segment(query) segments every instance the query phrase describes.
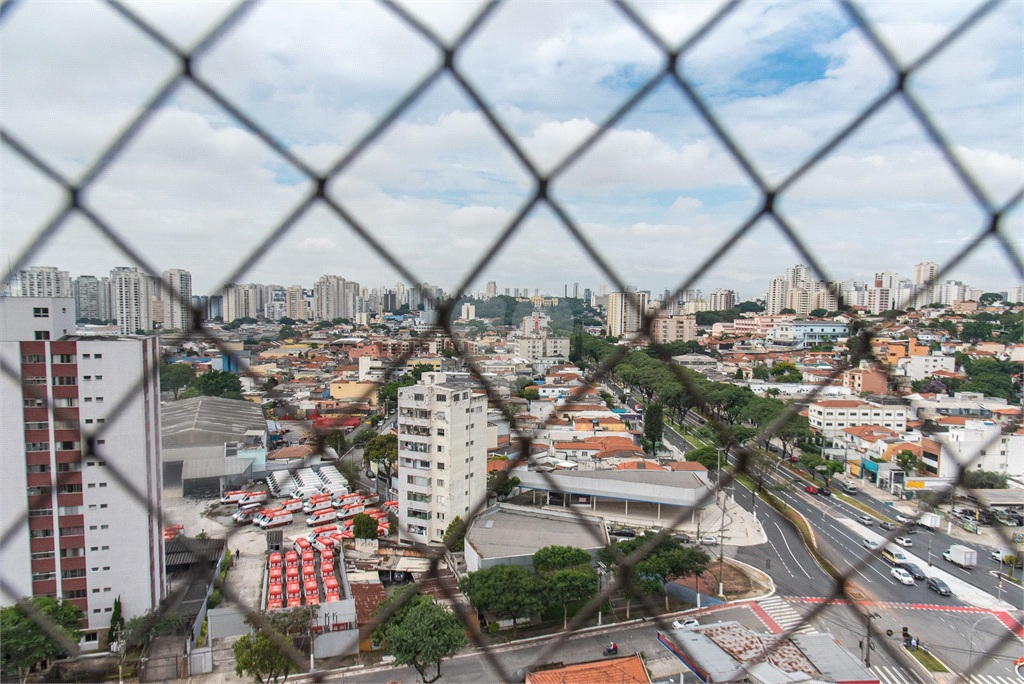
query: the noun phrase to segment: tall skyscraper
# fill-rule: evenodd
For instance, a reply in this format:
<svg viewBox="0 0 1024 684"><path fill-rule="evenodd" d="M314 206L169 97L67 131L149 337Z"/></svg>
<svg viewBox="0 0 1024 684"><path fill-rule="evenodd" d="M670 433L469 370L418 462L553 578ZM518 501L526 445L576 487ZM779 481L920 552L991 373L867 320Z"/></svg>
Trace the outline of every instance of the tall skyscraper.
<svg viewBox="0 0 1024 684"><path fill-rule="evenodd" d="M190 272L180 269L170 269L163 272L163 278L165 291L163 299L164 305L164 329L187 330L193 326L193 312L190 306L192 298L192 277Z"/></svg>
<svg viewBox="0 0 1024 684"><path fill-rule="evenodd" d="M709 310L714 311L721 311L729 309L736 305L738 298L735 292L731 290L719 289L715 289L710 294L708 300L709 306Z"/></svg>
<svg viewBox="0 0 1024 684"><path fill-rule="evenodd" d="M346 302L348 295L345 279L339 276L325 275L320 277L314 286L313 297L313 318L318 321L331 320L335 318L351 318L351 311L347 311Z"/></svg>
<svg viewBox="0 0 1024 684"><path fill-rule="evenodd" d="M113 269L110 276L114 293L113 308L121 334L132 335L139 331L152 330L151 299L154 295L151 278L145 273L134 267L122 267Z"/></svg>
<svg viewBox="0 0 1024 684"><path fill-rule="evenodd" d="M474 394L474 384L449 381L444 373L424 373L418 385L398 389L398 436L399 536L402 540L426 543L442 543L445 529L456 516L464 516L486 495L487 463L487 399L485 394Z"/></svg>
<svg viewBox="0 0 1024 684"><path fill-rule="evenodd" d="M573 288L573 298L578 300L579 296L579 283L574 283Z"/></svg>
<svg viewBox="0 0 1024 684"><path fill-rule="evenodd" d="M30 267L19 272L19 287L17 294L24 297L73 297L72 284L69 272L60 270L55 267Z"/></svg>
<svg viewBox="0 0 1024 684"><path fill-rule="evenodd" d="M88 275L83 275L74 280L74 285L76 308L76 319L88 319L109 320L109 305L106 288L98 277Z"/></svg>
<svg viewBox="0 0 1024 684"><path fill-rule="evenodd" d="M157 608L164 597L166 584L160 497L162 484L159 417L160 398L158 376L161 352L156 337L93 338L75 336L75 301L71 298L1 298L0 309L4 324L0 338L0 353L5 363L20 370L20 381L4 374L0 381L5 476L0 483L4 503L2 526L14 532L0 549L0 566L14 596L3 595L0 604L9 605L21 597L47 596L64 598L84 610L85 647L99 648L109 627L114 600L120 598L126 620ZM103 431L95 435L95 453L83 458L83 444L100 427ZM141 501L120 483L122 478L142 496ZM135 386L147 374L149 381Z"/></svg>
<svg viewBox="0 0 1024 684"><path fill-rule="evenodd" d="M649 295L645 292L638 292L631 290L626 292L615 292L607 294L607 329L609 335L618 337L628 333L639 331L643 325L642 318L646 312Z"/></svg>
<svg viewBox="0 0 1024 684"><path fill-rule="evenodd" d="M488 281L486 288L486 296L488 299L496 296L497 292L496 281Z"/></svg>
<svg viewBox="0 0 1024 684"><path fill-rule="evenodd" d="M262 288L255 284L230 284L225 287L222 298L223 321L230 322L242 318L251 318L256 319L260 314L260 292Z"/></svg>
<svg viewBox="0 0 1024 684"><path fill-rule="evenodd" d="M786 301L787 283L787 279L782 277L776 277L770 281L768 291L765 298L767 315L774 316L787 307Z"/></svg>

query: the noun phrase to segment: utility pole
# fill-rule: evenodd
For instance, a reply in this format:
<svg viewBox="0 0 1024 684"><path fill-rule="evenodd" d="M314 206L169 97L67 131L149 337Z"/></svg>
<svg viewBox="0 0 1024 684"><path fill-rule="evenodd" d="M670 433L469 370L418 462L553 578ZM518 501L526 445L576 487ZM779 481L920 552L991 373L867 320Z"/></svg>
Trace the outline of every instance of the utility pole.
<svg viewBox="0 0 1024 684"><path fill-rule="evenodd" d="M719 588L718 595L724 597L723 574L723 570L724 562L723 558L724 554L724 530L725 508L724 492L721 488L721 458L723 449L720 446L717 450L718 456L718 475L716 484L718 491L716 495L722 495L719 542Z"/></svg>
<svg viewBox="0 0 1024 684"><path fill-rule="evenodd" d="M123 626L118 622L116 631L118 642L118 660L119 680L119 684L123 684L123 668L126 652L126 646L123 631Z"/></svg>
<svg viewBox="0 0 1024 684"><path fill-rule="evenodd" d="M861 642L863 653L864 662L866 667L870 667L871 635L871 621L881 616L877 613L867 613L865 616L867 621L866 626L866 631L864 640Z"/></svg>

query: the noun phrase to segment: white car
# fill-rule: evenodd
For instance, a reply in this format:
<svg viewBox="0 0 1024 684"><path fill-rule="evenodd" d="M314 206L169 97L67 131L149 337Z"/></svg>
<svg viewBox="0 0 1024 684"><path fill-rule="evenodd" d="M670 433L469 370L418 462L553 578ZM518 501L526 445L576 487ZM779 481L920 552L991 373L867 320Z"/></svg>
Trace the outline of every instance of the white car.
<svg viewBox="0 0 1024 684"><path fill-rule="evenodd" d="M908 523L912 521L912 520L913 519L903 515L896 515L895 518L899 523L904 524Z"/></svg>
<svg viewBox="0 0 1024 684"><path fill-rule="evenodd" d="M684 618L686 619L673 621L671 625L673 629L689 629L700 625L699 621L695 618Z"/></svg>
<svg viewBox="0 0 1024 684"><path fill-rule="evenodd" d="M898 544L904 547L912 547L913 545L912 541L908 537L898 536L893 540Z"/></svg>
<svg viewBox="0 0 1024 684"><path fill-rule="evenodd" d="M900 582L905 585L915 585L915 580L905 569L898 567L894 567L891 571L891 575Z"/></svg>
<svg viewBox="0 0 1024 684"><path fill-rule="evenodd" d="M864 538L862 541L862 546L867 549L872 551L878 549L880 545L878 542L871 539Z"/></svg>
<svg viewBox="0 0 1024 684"><path fill-rule="evenodd" d="M717 540L715 536L711 535L704 535L699 538L699 543L705 545L709 545L713 546L713 545L717 544Z"/></svg>

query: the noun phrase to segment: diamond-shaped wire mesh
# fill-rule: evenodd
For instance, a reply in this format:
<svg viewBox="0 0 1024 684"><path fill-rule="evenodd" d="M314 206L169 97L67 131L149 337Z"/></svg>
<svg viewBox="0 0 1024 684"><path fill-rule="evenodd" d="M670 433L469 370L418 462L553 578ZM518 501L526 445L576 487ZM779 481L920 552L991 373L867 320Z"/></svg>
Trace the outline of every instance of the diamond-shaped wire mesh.
<svg viewBox="0 0 1024 684"><path fill-rule="evenodd" d="M78 179L67 178L4 126L0 136L8 149L62 188L66 197L3 276L8 283L74 216L94 225L129 261L161 283L160 272L133 247L130 234L115 227L85 201L85 193L121 156L158 110L188 84L201 91L313 184L314 190L285 215L237 265L223 274L222 285L238 282L316 205L328 208L407 282L419 290L422 281L337 199L326 193L327 185L367 151L443 76L449 75L481 112L496 135L533 178L532 193L477 262L469 264L465 275L438 312L443 334L453 341L487 392L489 402L500 407L521 445L514 465L530 463L531 431L518 428L516 418L452 328L453 306L518 231L529 213L542 204L550 209L597 268L623 293L629 289L563 204L551 195L548 188L661 85L673 86L688 101L760 193L759 206L676 288L676 295L688 289L713 268L759 221L770 220L821 281L832 282L824 263L814 255L776 208L777 199L890 102L902 100L987 219L974 239L943 266L922 289L936 283L980 246L993 241L1001 248L1013 272L1024 280L1022 259L1000 227L1005 215L1021 203L1024 187L1001 206L994 203L935 124L918 97L906 88L906 81L1001 4L996 0L982 3L912 63L903 65L855 3L841 1L838 5L888 67L892 83L778 184L771 184L686 75L686 58L741 3L737 0L726 3L679 45L670 45L629 2L611 4L664 56L663 65L626 99L594 131L544 174L459 67L457 58L467 43L489 21L500 3L492 1L481 8L455 39L448 43L403 6L387 0L381 5L435 47L441 61L403 96L323 174L316 171L194 68L252 9L254 2L240 2L189 50L182 51L173 40L118 0L107 0L114 12L180 63L177 71L161 85ZM656 536L625 557L617 554L619 570L614 579L579 611L562 634L541 648L530 662L538 665L598 611L603 601L633 582L632 569L647 556L675 525L715 498L710 491L693 507L687 507ZM142 377L110 413L112 419L89 434L83 457L102 456L118 484L145 506L149 499L120 473L118 459L102 449L100 438L115 425L121 412L154 377ZM847 600L873 632L868 610L848 593L848 583L870 560L869 552L843 574L826 566L835 583L831 595L785 633L789 636L827 608L831 600ZM755 453L735 443L723 424L710 417L708 422L736 461L733 471L721 473L719 487L725 488L740 474L755 477ZM226 586L225 597L238 603L255 626L267 633L290 657L299 671L307 668L306 657L278 632L257 606L247 605ZM473 624L464 605L454 599L457 590L441 572L447 549L430 546L422 549L430 559L430 572L417 586L430 582L438 586L467 626ZM652 345L700 413L715 414L698 386L672 361L668 349ZM564 400L568 407L576 405L599 380L615 378L615 368L627 351L621 347L587 375L586 383ZM470 637L490 666L494 680L510 681L512 677L484 635L471 628ZM818 396L816 391L790 407L760 432L754 442L764 444L795 414ZM206 328L201 311L196 310L187 336L224 348L220 339ZM852 344L867 352L874 331L869 320L854 320ZM78 650L48 618L27 605L30 617L77 655ZM984 453L985 444L961 470L958 478L938 494L939 501L949 501L970 466ZM506 470L466 517L466 526L484 509L491 493L505 484ZM366 636L402 605L398 600L361 630ZM9 30L8 18L18 11L17 2L10 0L0 8L0 30ZM1008 630L978 661L1004 650L1014 635ZM2 534L3 544L27 523L28 510ZM650 342L653 316L645 317L640 339ZM317 434L313 459L323 454L327 434ZM4 363L2 373L20 384L20 370ZM640 598L651 615L661 615L657 605L641 594ZM746 667L765 659L783 643L781 639ZM404 365L412 351L393 360L388 370ZM175 523L160 510L154 511L163 526ZM10 595L13 590L6 578L0 578L0 589ZM906 529L906 524L888 534L889 542ZM560 491L550 475L542 474L553 491ZM660 628L671 635L663 617L655 617ZM844 370L838 367L829 378L834 380ZM880 639L883 648L893 653L888 641ZM174 290L163 296L182 299ZM57 475L56 486L69 477ZM308 459L290 470L307 466Z"/></svg>

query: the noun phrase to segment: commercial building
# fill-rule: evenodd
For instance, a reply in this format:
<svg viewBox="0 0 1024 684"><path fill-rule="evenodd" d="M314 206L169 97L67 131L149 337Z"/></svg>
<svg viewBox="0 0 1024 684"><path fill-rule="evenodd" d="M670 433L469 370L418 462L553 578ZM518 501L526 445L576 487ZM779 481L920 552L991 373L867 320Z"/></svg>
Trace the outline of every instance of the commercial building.
<svg viewBox="0 0 1024 684"><path fill-rule="evenodd" d="M14 530L0 551L0 568L15 597L3 595L4 606L23 596L52 596L67 599L84 611L84 646L98 648L109 625L115 598L120 598L126 619L156 608L164 596L165 579L161 500L161 460L158 369L160 357L157 337L77 337L74 333L75 301L71 298L7 298L0 299L0 356L7 365L20 371L20 379L3 375L1 392L4 479L0 488L4 500L2 528ZM82 445L94 438L95 453L85 454Z"/></svg>
<svg viewBox="0 0 1024 684"><path fill-rule="evenodd" d="M425 543L441 543L446 528L456 516L464 516L486 495L487 453L487 399L484 393L474 393L474 383L449 380L444 372L422 373L420 382L413 386L399 389L397 425L398 438L399 536L401 540Z"/></svg>
<svg viewBox="0 0 1024 684"><path fill-rule="evenodd" d="M831 343L848 335L848 326L844 323L832 321L808 320L792 320L777 323L771 331L771 339L774 344L799 348L804 348Z"/></svg>
<svg viewBox="0 0 1024 684"><path fill-rule="evenodd" d="M882 404L864 401L835 399L816 401L808 406L808 421L811 428L826 436L831 437L845 428L863 425L872 425L885 427L898 432L906 432L907 426L908 407L896 404Z"/></svg>
<svg viewBox="0 0 1024 684"><path fill-rule="evenodd" d="M538 550L550 545L569 546L586 550L596 558L597 551L609 543L606 527L602 518L590 515L548 510L502 503L498 503L476 517L467 531L465 541L465 554L468 572L472 572L498 565L521 565L532 569L532 556Z"/></svg>

